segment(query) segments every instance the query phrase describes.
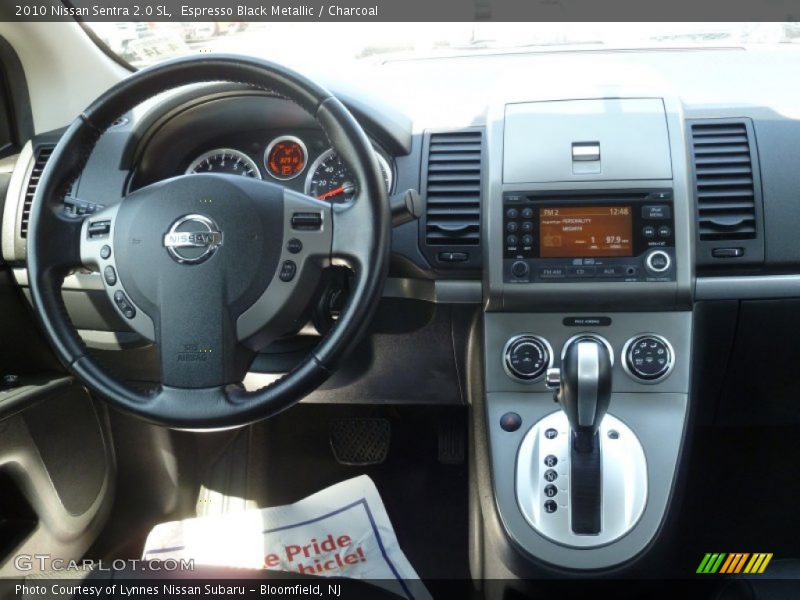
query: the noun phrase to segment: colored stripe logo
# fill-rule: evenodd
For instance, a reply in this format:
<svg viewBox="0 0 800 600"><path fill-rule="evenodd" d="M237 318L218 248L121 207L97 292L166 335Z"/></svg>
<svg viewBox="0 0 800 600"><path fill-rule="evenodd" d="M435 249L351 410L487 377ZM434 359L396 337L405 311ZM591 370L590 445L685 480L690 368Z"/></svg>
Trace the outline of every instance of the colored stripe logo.
<svg viewBox="0 0 800 600"><path fill-rule="evenodd" d="M773 556L773 553L706 553L698 567L695 573L702 574L759 574L764 573Z"/></svg>

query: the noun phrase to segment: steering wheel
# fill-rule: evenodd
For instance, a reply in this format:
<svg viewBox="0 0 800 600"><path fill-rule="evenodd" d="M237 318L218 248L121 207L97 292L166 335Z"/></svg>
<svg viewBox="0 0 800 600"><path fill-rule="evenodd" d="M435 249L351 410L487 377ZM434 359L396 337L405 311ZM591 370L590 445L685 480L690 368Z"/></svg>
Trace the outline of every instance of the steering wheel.
<svg viewBox="0 0 800 600"><path fill-rule="evenodd" d="M120 408L152 422L179 428L213 428L239 426L273 415L299 401L328 378L363 333L379 301L388 268L391 226L386 190L369 139L347 109L325 88L282 66L254 58L222 55L182 58L139 71L106 92L72 123L57 145L41 177L31 209L27 249L30 294L46 334L63 364L89 389ZM338 155L351 168L359 184L355 197L346 204L330 204L255 178L210 173L178 176L134 191L115 204L83 218L70 217L63 210L63 198L82 171L98 139L116 119L140 103L170 89L202 82L233 82L293 101L315 118ZM104 369L88 351L68 316L60 290L64 276L81 267L101 272L108 296L123 319L137 332L154 342L160 351L161 381L153 390L137 389ZM307 357L283 377L256 391L246 391L241 383L256 351L292 328L311 299L323 267L345 265L353 272L350 300L334 326Z"/></svg>

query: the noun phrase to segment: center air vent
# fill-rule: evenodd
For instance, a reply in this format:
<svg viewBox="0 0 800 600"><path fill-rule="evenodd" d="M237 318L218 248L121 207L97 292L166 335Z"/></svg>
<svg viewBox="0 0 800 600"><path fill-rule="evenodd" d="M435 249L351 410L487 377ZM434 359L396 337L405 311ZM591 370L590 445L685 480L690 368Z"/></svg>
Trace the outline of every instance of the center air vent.
<svg viewBox="0 0 800 600"><path fill-rule="evenodd" d="M754 168L749 131L745 122L719 121L695 122L691 126L695 170L699 236L701 241L712 240L743 240L756 238L756 196Z"/></svg>
<svg viewBox="0 0 800 600"><path fill-rule="evenodd" d="M39 146L35 152L35 159L31 174L26 187L23 203L23 210L20 225L20 235L23 239L27 238L31 207L36 190L43 171L48 160L53 152L54 146Z"/></svg>
<svg viewBox="0 0 800 600"><path fill-rule="evenodd" d="M426 201L424 228L424 240L427 254L435 264L450 263L454 267L472 267L480 265L481 219L481 199L483 132L481 128L429 133L427 139L427 149L423 175L423 196Z"/></svg>

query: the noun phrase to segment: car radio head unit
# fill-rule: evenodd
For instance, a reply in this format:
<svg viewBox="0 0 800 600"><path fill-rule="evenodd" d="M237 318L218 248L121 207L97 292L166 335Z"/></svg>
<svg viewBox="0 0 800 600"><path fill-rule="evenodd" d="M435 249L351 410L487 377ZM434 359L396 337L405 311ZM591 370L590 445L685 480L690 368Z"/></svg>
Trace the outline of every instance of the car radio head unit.
<svg viewBox="0 0 800 600"><path fill-rule="evenodd" d="M623 281L675 281L674 223L672 205L672 189L652 190L607 190L592 192L505 192L503 196L504 259L504 281L509 283L566 282L599 279Z"/></svg>
<svg viewBox="0 0 800 600"><path fill-rule="evenodd" d="M545 207L539 208L539 256L551 258L631 256L633 252L632 235L632 206L626 206L583 206L577 207L567 206Z"/></svg>

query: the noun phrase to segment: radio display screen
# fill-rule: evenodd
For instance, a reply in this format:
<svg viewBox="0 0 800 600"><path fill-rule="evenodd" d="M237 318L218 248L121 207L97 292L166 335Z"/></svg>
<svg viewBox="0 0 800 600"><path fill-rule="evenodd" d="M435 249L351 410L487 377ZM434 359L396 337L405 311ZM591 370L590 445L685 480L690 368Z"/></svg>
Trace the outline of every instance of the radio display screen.
<svg viewBox="0 0 800 600"><path fill-rule="evenodd" d="M539 209L540 237L540 258L597 257L633 256L632 228L633 229L631 206L585 206L583 207L545 207Z"/></svg>

